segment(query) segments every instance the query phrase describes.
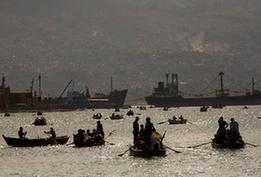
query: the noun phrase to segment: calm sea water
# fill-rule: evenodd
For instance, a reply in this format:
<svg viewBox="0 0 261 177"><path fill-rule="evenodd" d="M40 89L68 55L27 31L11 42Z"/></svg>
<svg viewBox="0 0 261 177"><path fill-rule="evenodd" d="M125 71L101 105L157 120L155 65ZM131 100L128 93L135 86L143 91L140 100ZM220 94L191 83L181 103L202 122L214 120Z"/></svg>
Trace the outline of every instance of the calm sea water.
<svg viewBox="0 0 261 177"><path fill-rule="evenodd" d="M207 177L212 176L228 176L232 177L245 176L261 176L261 147L256 147L246 146L246 148L239 150L217 150L212 148L209 144L196 148L178 148L183 146L195 145L210 141L217 129L217 120L221 115L228 121L233 116L239 123L242 137L247 142L255 144L261 144L261 119L256 119L261 116L261 107L257 106L250 106L248 110L238 105L237 107L226 107L222 109L209 109L208 112L200 112L198 107L190 108L172 108L168 111L164 111L160 108L149 108L143 111L133 107L134 112L140 114L140 123L144 123L145 117L150 116L157 130L161 132L167 131L164 141L167 145L183 152L178 154L169 150L166 157L157 157L149 159L137 158L130 156L127 154L122 157L118 157L119 154L127 150L132 141L132 126L135 116L127 117L126 115L124 120L102 120L103 125L106 133L116 129L113 135L108 138L108 141L116 145L107 144L101 147L81 148L74 148L70 145L66 146L56 146L25 148L15 148L7 146L2 137L0 139L0 176L5 177L10 176L14 177L19 176L25 177L70 176L82 177L93 176L126 176L130 177L164 176L203 176ZM52 126L56 131L57 135L71 135L68 143L72 142L72 136L79 128L86 129L91 129L96 127L96 121L92 119L92 115L99 112L103 113L103 116L108 117L114 110L104 109L94 111L90 110L67 112L49 112L43 113L50 125L41 127L32 126L32 123L36 116L34 113L15 113L8 117L0 116L0 134L4 134L7 136L17 136L18 127L23 126L29 138L46 137L43 131L48 130ZM179 116L181 114L193 124L180 125L156 124L165 120L174 115ZM127 110L121 110L120 114L126 114Z"/></svg>

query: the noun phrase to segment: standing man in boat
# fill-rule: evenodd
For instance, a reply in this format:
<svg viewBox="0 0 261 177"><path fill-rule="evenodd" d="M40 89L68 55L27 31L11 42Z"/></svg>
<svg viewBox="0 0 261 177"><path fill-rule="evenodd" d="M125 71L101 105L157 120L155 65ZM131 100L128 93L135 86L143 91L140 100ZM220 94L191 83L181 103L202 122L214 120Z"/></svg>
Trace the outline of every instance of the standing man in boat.
<svg viewBox="0 0 261 177"><path fill-rule="evenodd" d="M49 134L51 134L51 136L54 140L56 137L56 133L52 127L51 126L50 131L46 132L48 131L44 131L44 133Z"/></svg>
<svg viewBox="0 0 261 177"><path fill-rule="evenodd" d="M156 131L154 126L151 122L149 117L146 118L145 128L144 132L145 134L144 138L146 146L147 146L148 149L149 147L151 142L150 141L152 133L152 132Z"/></svg>
<svg viewBox="0 0 261 177"><path fill-rule="evenodd" d="M221 143L225 143L224 142L226 139L226 128L228 127L228 123L225 121L224 120L222 116L221 116L218 121L219 127L218 131L217 132L216 136Z"/></svg>
<svg viewBox="0 0 261 177"><path fill-rule="evenodd" d="M139 117L136 117L134 122L133 123L133 134L134 138L133 143L135 145L138 139L139 131L139 125L138 120L139 122Z"/></svg>
<svg viewBox="0 0 261 177"><path fill-rule="evenodd" d="M18 135L20 139L24 139L26 134L27 134L27 132L23 132L23 127L20 127L18 133Z"/></svg>
<svg viewBox="0 0 261 177"><path fill-rule="evenodd" d="M103 126L100 121L97 121L97 133L101 134L104 138L104 135Z"/></svg>

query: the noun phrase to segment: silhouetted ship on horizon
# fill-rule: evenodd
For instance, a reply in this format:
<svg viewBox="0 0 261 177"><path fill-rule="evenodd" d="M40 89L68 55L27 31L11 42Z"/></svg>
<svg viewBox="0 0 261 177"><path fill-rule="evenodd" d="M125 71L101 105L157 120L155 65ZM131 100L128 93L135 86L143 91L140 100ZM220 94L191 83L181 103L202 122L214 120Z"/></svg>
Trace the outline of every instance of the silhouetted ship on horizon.
<svg viewBox="0 0 261 177"><path fill-rule="evenodd" d="M157 107L175 107L204 106L221 107L231 105L261 105L261 91L255 90L254 85L254 80L252 77L252 92L246 92L245 95L235 95L231 96L228 89L224 89L223 83L223 79L224 73L220 72L219 74L220 78L220 89L215 90L215 96L207 97L198 97L184 98L179 90L178 74L171 74L171 80L173 81L169 82L169 73L166 74L166 87L164 86L164 82L159 82L157 88L154 88L154 92L149 96L145 97L147 104L156 106Z"/></svg>
<svg viewBox="0 0 261 177"><path fill-rule="evenodd" d="M109 94L95 93L94 96L91 96L87 87L86 88L86 92L84 93L77 91L68 91L67 96L63 96L69 86L72 82L72 80L69 82L58 97L48 97L42 98L41 82L41 78L40 74L38 78L39 84L38 96L35 90L33 93L33 88L34 80L32 80L30 89L25 92L11 92L10 87L5 87L5 77L2 77L2 83L0 87L0 111L16 111L45 110L49 111L54 110L68 110L90 108L119 108L123 107L128 90L127 89L119 90L112 90L112 78L111 81L111 90Z"/></svg>

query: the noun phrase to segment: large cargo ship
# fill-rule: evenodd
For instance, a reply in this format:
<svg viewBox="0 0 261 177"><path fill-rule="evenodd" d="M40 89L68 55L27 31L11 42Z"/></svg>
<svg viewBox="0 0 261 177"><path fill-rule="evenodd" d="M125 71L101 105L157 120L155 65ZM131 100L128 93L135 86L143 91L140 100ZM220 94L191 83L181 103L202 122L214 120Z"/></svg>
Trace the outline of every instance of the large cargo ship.
<svg viewBox="0 0 261 177"><path fill-rule="evenodd" d="M229 89L224 89L223 83L223 79L224 73L220 72L219 74L220 78L220 89L215 90L215 96L205 97L190 97L186 98L182 96L179 90L178 74L171 74L171 82L169 82L169 73L166 74L166 86L164 86L164 82L159 82L157 88L154 88L154 92L149 96L145 97L147 104L156 106L157 107L174 107L197 106L208 106L219 107L231 105L261 105L261 91L255 90L254 85L254 79L252 79L252 92L247 92L243 95L230 95Z"/></svg>
<svg viewBox="0 0 261 177"><path fill-rule="evenodd" d="M125 101L126 96L128 91L127 89L121 90L112 90L112 79L111 82L111 90L109 94L97 93L93 96L90 95L88 87L86 88L86 92L84 93L77 91L68 91L67 96L63 96L63 95L69 86L72 82L72 80L69 82L58 97L42 97L41 82L41 78L40 74L38 78L39 82L39 88L38 95L33 89L33 80L31 83L31 88L26 92L11 92L10 87L5 87L5 77L2 78L2 83L0 86L0 111L20 111L41 110L45 110L49 111L56 110L69 110L89 108L119 108L123 106Z"/></svg>

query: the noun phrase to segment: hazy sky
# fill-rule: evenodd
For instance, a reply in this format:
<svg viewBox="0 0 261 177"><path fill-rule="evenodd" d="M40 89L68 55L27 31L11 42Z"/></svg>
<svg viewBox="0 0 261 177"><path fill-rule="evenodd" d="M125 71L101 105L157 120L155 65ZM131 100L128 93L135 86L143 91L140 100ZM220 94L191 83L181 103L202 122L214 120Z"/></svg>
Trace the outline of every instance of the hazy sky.
<svg viewBox="0 0 261 177"><path fill-rule="evenodd" d="M45 95L49 94L57 97L70 79L75 79L75 89L84 90L84 86L88 85L92 93L96 91L109 91L111 75L114 79L114 86L119 89L126 88L130 89L128 100L139 98L149 94L159 80L164 80L164 72L178 72L181 81L186 84L180 86L186 92L196 92L208 86L210 91L218 86L218 82L209 82L217 77L217 73L222 70L226 73L227 86L239 90L249 88L251 76L255 76L259 81L261 77L260 69L261 39L261 1L255 0L128 0L31 0L24 1L9 0L0 0L0 69L7 77L8 83L14 91L22 91L29 89L31 79L41 73L43 77L43 90Z"/></svg>

